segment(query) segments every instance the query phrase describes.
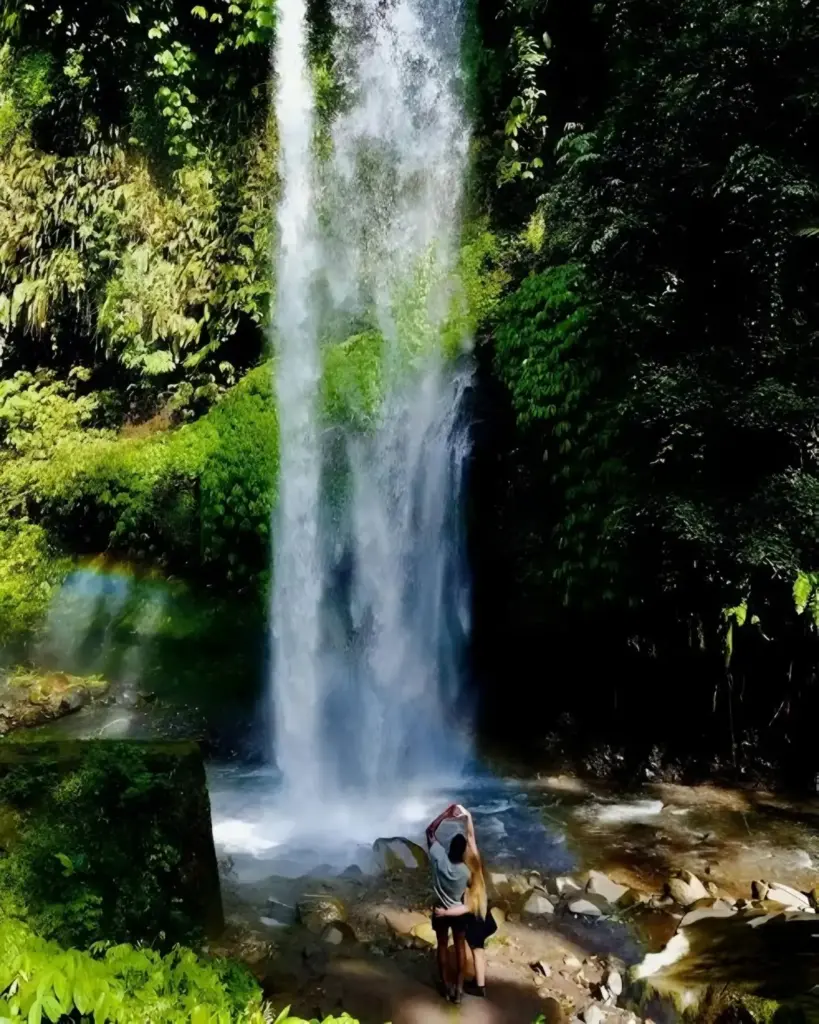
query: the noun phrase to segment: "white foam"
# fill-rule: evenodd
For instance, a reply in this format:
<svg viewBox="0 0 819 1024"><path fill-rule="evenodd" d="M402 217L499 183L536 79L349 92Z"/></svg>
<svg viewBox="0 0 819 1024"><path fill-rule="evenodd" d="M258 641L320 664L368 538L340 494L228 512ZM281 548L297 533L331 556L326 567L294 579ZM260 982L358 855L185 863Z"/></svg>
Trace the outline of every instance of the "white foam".
<svg viewBox="0 0 819 1024"><path fill-rule="evenodd" d="M643 800L630 802L604 805L596 805L591 808L583 808L579 813L585 816L590 816L600 824L620 824L643 821L657 816L664 810L662 801Z"/></svg>
<svg viewBox="0 0 819 1024"><path fill-rule="evenodd" d="M679 962L690 950L690 944L684 932L678 932L668 943L664 949L658 953L648 954L641 963L634 968L633 976L635 980L640 980L654 976L663 970Z"/></svg>

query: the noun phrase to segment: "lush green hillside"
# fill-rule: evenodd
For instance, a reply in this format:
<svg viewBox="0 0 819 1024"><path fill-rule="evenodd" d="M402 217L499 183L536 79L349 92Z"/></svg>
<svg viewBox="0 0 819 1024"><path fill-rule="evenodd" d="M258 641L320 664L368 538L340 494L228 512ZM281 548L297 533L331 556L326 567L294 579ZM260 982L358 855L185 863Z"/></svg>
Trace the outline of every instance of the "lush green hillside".
<svg viewBox="0 0 819 1024"><path fill-rule="evenodd" d="M794 722L815 720L817 521L817 160L813 153L819 93L819 24L797 0L768 0L753 7L732 3L538 3L472 4L465 56L476 131L461 263L464 284L445 334L449 352L474 333L479 390L470 520L475 547L477 643L486 694L511 692L494 680L511 672L527 699L538 692L530 667L550 659L549 676L560 683L580 671L607 712L641 719L657 678L702 680L688 694L696 720L708 720L729 759L766 722L779 747L792 746ZM5 1L0 57L0 636L8 639L37 626L54 584L77 556L106 552L255 597L265 590L277 464L277 434L267 335L273 288L271 209L277 192L277 142L269 95L269 48L276 20L262 0L185 5L169 0L62 5ZM323 394L327 419L368 427L380 389L380 336L361 323L327 343ZM339 100L328 49L332 33L325 4L313 4L313 71L322 120L316 145L330 144L324 128ZM408 345L417 345L412 300L406 303Z"/></svg>

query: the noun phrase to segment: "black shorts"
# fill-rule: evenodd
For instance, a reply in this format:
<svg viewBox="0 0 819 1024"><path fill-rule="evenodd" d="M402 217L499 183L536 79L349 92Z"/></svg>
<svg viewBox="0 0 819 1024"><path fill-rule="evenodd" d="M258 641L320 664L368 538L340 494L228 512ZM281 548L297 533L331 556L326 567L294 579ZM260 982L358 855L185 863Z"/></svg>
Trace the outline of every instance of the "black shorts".
<svg viewBox="0 0 819 1024"><path fill-rule="evenodd" d="M497 925L490 910L485 919L471 913L456 916L436 917L433 911L432 920L432 926L440 942L447 940L450 927L453 935L464 934L467 942L471 949L483 949L487 939L497 931Z"/></svg>
<svg viewBox="0 0 819 1024"><path fill-rule="evenodd" d="M484 949L486 940L497 931L497 924L492 915L493 911L489 910L485 919L473 914L464 915L466 923L465 930L466 941L472 950Z"/></svg>
<svg viewBox="0 0 819 1024"><path fill-rule="evenodd" d="M446 941L451 928L453 936L457 934L463 934L467 926L467 918L473 915L468 914L453 916L436 916L433 910L431 918L433 929L439 941Z"/></svg>

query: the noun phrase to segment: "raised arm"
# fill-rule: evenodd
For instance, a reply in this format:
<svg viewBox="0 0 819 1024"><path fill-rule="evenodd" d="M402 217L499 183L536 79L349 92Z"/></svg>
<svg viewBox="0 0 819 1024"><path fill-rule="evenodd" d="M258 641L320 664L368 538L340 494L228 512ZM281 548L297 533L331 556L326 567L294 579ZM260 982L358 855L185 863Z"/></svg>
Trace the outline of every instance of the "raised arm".
<svg viewBox="0 0 819 1024"><path fill-rule="evenodd" d="M479 856L475 833L473 818L470 812L462 805L458 805L456 810L459 817L465 818L466 824L466 834L467 846L472 856L476 858Z"/></svg>
<svg viewBox="0 0 819 1024"><path fill-rule="evenodd" d="M426 837L428 846L431 847L436 838L436 833L442 822L448 818L452 818L458 805L452 804L435 819L426 829Z"/></svg>

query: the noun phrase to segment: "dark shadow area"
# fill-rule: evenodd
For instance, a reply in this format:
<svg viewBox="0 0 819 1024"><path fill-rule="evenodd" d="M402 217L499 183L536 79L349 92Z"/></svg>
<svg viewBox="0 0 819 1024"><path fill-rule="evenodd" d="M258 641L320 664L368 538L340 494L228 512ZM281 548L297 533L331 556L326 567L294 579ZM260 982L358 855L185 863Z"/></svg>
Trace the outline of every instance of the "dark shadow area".
<svg viewBox="0 0 819 1024"><path fill-rule="evenodd" d="M319 969L317 964L312 980L302 963L276 961L265 981L265 995L278 1010L289 1004L294 1014L321 1020L327 1015L343 1009L364 1024L440 1024L454 1019L477 1024L531 1024L544 1010L545 1001L532 989L510 979L494 977L490 969L486 1000L465 996L460 1011L442 999L435 989L433 955L429 954L428 960L411 973L406 973L391 962L354 956L339 958Z"/></svg>

